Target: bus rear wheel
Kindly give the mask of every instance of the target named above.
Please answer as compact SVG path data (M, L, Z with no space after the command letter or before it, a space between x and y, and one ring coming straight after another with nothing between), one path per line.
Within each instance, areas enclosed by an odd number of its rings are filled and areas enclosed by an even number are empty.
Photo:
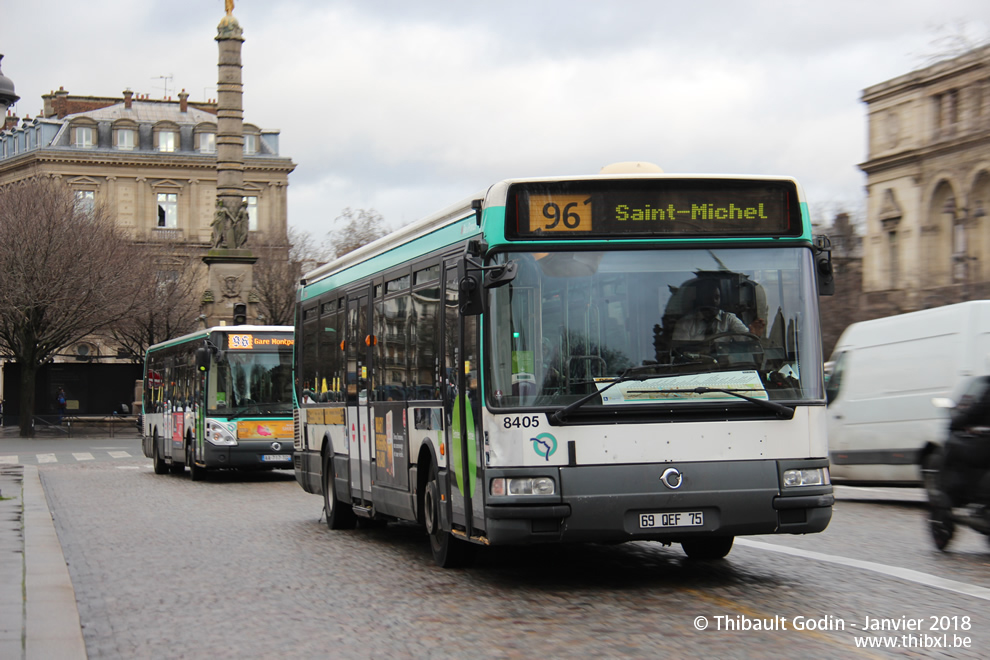
M163 475L167 473L169 469L165 461L161 456L159 445L159 437L157 431L154 431L152 440L153 446L153 462L154 474Z
M457 539L449 532L443 530L440 520L440 509L441 503L438 476L438 470L435 462L431 462L423 497L424 520L430 543L431 551L435 564L444 568L454 568L466 566L472 561L476 548L473 544Z
M686 540L681 542L682 548L689 558L697 560L716 560L724 558L730 552L735 538L729 535L728 537L718 537L699 539Z
M324 499L324 509L328 528L332 530L353 529L356 523L356 517L351 506L340 501L336 495L334 477L332 452L328 451L323 463L322 480Z

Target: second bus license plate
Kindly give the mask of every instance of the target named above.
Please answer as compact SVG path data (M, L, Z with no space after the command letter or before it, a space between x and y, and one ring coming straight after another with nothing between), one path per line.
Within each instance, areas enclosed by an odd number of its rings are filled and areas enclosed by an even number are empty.
M262 455L262 462L283 462L292 461L292 456L290 455Z
M640 527L645 529L648 528L660 528L694 526L703 526L703 512L696 512L643 513L639 515Z

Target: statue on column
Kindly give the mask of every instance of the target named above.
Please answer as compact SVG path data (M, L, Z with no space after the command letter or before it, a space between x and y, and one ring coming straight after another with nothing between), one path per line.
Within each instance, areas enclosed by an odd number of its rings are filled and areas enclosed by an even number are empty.
M228 248L228 239L231 221L232 219L229 210L225 208L221 199L217 198L214 218L211 225L213 231L212 238L212 244L213 248Z
M248 205L246 201L242 201L235 217L232 221L231 228L233 246L236 250L246 245L249 233L249 220Z

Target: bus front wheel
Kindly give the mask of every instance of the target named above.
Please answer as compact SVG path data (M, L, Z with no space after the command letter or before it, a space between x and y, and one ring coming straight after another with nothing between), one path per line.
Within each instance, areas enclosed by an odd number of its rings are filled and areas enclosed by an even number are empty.
M716 560L724 558L732 548L734 537L730 536L726 537L718 537L681 541L682 548L690 559L701 560Z
M328 528L332 530L353 529L356 523L356 518L352 508L349 504L342 503L338 498L335 491L333 465L332 451L328 451L323 463L322 480L326 521Z
M473 544L457 539L449 532L443 530L440 520L440 508L441 504L438 471L435 461L431 462L423 497L424 520L433 558L436 565L445 568L455 568L465 566L471 562L476 548Z

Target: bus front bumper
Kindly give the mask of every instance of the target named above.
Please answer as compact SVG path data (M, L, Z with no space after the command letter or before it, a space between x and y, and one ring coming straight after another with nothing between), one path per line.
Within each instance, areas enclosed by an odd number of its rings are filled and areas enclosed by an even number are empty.
M488 497L485 508L485 535L491 544L524 544L546 542L621 542L637 540L676 542L698 536L734 536L785 533L801 534L824 531L830 521L834 499L831 485L781 488L781 475L785 469L827 467L827 459L792 461L701 462L693 463L567 467L557 468L558 495L533 497L531 505L524 497ZM486 478L548 474L547 469L486 470ZM666 485L660 477L669 468L677 469L682 481L666 480L677 488Z
M216 446L205 442L205 463L207 468L252 469L293 469L293 455L294 451L292 439L275 441L264 440L258 441L239 441L237 446Z

